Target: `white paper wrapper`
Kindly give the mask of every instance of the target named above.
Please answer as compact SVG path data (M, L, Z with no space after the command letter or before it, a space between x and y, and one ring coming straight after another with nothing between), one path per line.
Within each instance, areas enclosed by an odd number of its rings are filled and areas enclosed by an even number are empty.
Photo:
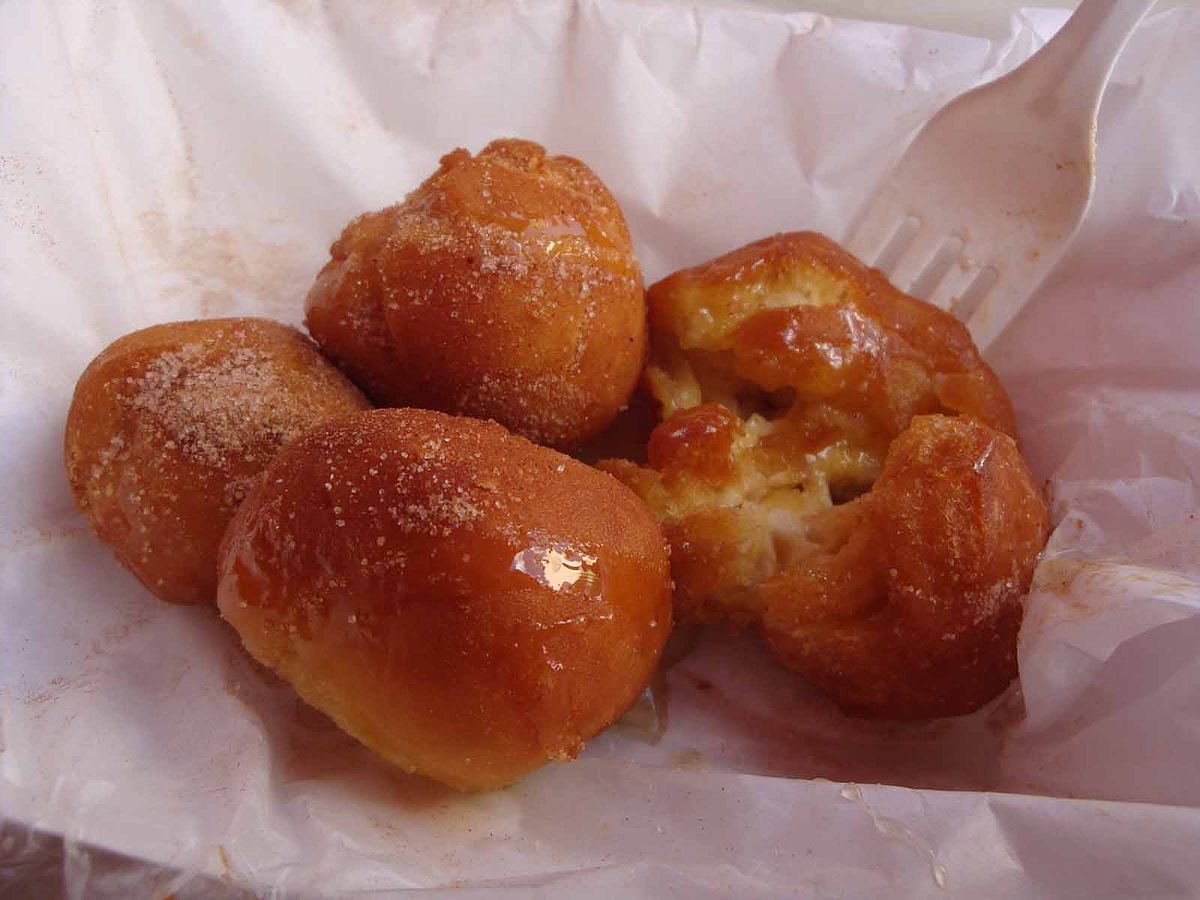
M73 507L61 468L61 429L74 380L92 356L117 335L162 320L251 312L299 322L302 296L346 219L401 198L455 145L477 149L496 135L523 135L588 161L619 195L649 280L777 230L813 228L836 236L920 123L952 96L1019 63L1062 22L1062 13L1019 16L999 42L890 26L602 0L334 5L300 2L215 4L121 0L115 3L0 4L0 472L0 809L12 821L67 834L69 889L121 897L151 885L196 892L196 874L288 893L455 889L452 896L841 896L1191 896L1200 891L1200 496L1200 103L1200 12L1185 7L1151 17L1134 36L1102 105L1097 203L1066 259L989 355L1015 397L1029 458L1051 494L1057 526L1031 598L1020 650L1025 714L1015 693L975 717L902 728L847 720L748 640L709 635L669 675L669 726L658 744L618 727L594 740L576 764L550 766L502 793L465 797L392 771L247 663L233 635L210 611L172 607L152 599L91 535ZM81 840L149 861L106 883L73 843Z

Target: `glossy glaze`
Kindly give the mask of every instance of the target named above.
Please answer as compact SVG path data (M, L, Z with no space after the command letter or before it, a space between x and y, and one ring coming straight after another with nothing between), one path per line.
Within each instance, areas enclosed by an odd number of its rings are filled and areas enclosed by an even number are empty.
M633 702L650 677L671 626L668 568L662 536L646 508L618 482L582 464L513 436L497 425L418 410L380 410L310 435L280 457L230 530L223 554L220 607L254 655L292 682L303 697L395 764L463 788L503 785L550 759L567 759Z

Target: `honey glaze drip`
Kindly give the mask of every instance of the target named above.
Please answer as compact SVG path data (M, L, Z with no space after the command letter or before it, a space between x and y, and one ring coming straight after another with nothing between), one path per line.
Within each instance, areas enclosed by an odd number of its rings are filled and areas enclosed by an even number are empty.
M535 545L515 553L510 569L524 574L546 587L558 591L578 585L590 595L599 591L599 574L594 568L598 557L561 545L544 547Z
M666 732L668 722L669 688L664 669L658 669L649 684L638 698L615 724L620 733L633 739L652 745L658 743Z

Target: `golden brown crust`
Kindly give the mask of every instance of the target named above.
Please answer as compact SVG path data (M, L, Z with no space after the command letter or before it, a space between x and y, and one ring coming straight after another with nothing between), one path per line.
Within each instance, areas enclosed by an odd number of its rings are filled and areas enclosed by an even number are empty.
M622 212L604 184L580 161L564 156L547 156L539 145L526 141L496 140L474 157L461 148L444 156L438 170L399 205L354 219L331 249L332 258L320 274L307 300L307 326L324 350L381 404L430 408L494 420L538 442L562 447L575 446L600 432L615 417L636 386L645 355L645 308L640 274Z
M899 292L885 278L818 233L802 232L773 235L705 264L678 272L650 287L647 295L654 347L647 373L648 386L663 406L664 416L702 402L722 402L745 417L754 412L802 411L807 422L852 416L859 420L857 438L879 455L914 415L931 413L966 414L1015 437L1015 422L1011 404L997 378L979 355L964 326L948 313Z
M289 680L300 695L391 762L462 789L501 787L550 759L572 758L587 740L618 717L638 695L652 674L671 625L668 561L662 535L646 507L617 481L572 459L512 435L494 424L422 410L388 409L344 419L303 437L278 456L231 524L222 553L219 607L254 656Z
M76 386L65 429L64 458L69 482L78 506L121 563L162 599L180 603L203 603L215 600L217 548L224 528L252 482L282 445L329 418L368 408L367 401L342 374L322 358L311 341L296 330L268 320L244 318L183 322L155 326L118 338L89 365Z
M1014 415L1008 398L957 319L895 290L885 279L818 234L778 234L661 281L648 290L653 345L645 385L661 406L663 419L650 436L645 468L619 459L600 464L632 487L656 513L671 544L677 621L762 626L775 652L855 713L897 717L951 714L979 706L1013 677L1021 598L1045 535L1045 507L1015 445ZM919 608L902 622L880 614L908 589L881 581L874 564L900 545L953 587L936 596L941 609L972 616L969 630L956 632L945 622L921 632ZM1008 523L991 513L969 516L955 491L974 492L1009 504L1024 524ZM976 589L1004 596L986 615L977 616ZM962 554L952 561L939 555L952 536ZM930 590L905 564L896 567L916 588ZM824 628L811 612L819 606L838 623ZM970 456L980 440L995 452ZM904 531L913 521L926 531Z
M811 527L840 528L845 542L806 556L762 586L763 632L776 655L833 697L848 713L893 718L947 716L970 712L999 693L1017 675L1016 646L1023 602L1047 531L1046 508L1012 439L967 417L920 416L891 446L882 475L869 493L848 505L834 508Z

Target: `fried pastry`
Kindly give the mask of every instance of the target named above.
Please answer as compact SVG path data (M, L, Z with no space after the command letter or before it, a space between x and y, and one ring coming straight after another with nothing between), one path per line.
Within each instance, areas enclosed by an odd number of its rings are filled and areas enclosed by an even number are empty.
M116 557L159 598L178 603L211 603L215 598L217 548L227 523L254 479L284 444L321 422L370 407L364 396L295 329L264 319L232 318L157 325L122 337L105 349L85 370L76 387L66 424L64 454L68 480L79 508Z
M358 217L345 228L307 298L307 327L323 349L380 405L429 408L496 421L536 442L563 448L575 446L600 433L626 404L637 383L645 358L645 309L641 278L625 220L612 194L585 164L566 156L548 156L539 144L499 139L474 156L461 148L444 156L437 171L398 205Z
M550 760L568 760L635 701L652 675L672 625L667 549L655 520L637 497L608 475L489 423L422 410L385 409L345 418L295 441L277 457L231 523L222 551L219 607L253 656L292 683L301 696L391 763L461 789L502 787Z
M760 627L780 659L823 688L847 711L894 719L965 713L993 697L1015 675L1015 648L1022 603L1047 528L1045 505L1017 448L1012 404L959 321L903 293L819 234L779 234L661 281L648 291L652 349L645 385L660 404L663 420L651 434L645 467L617 459L600 464L632 487L655 512L671 544L677 621Z

